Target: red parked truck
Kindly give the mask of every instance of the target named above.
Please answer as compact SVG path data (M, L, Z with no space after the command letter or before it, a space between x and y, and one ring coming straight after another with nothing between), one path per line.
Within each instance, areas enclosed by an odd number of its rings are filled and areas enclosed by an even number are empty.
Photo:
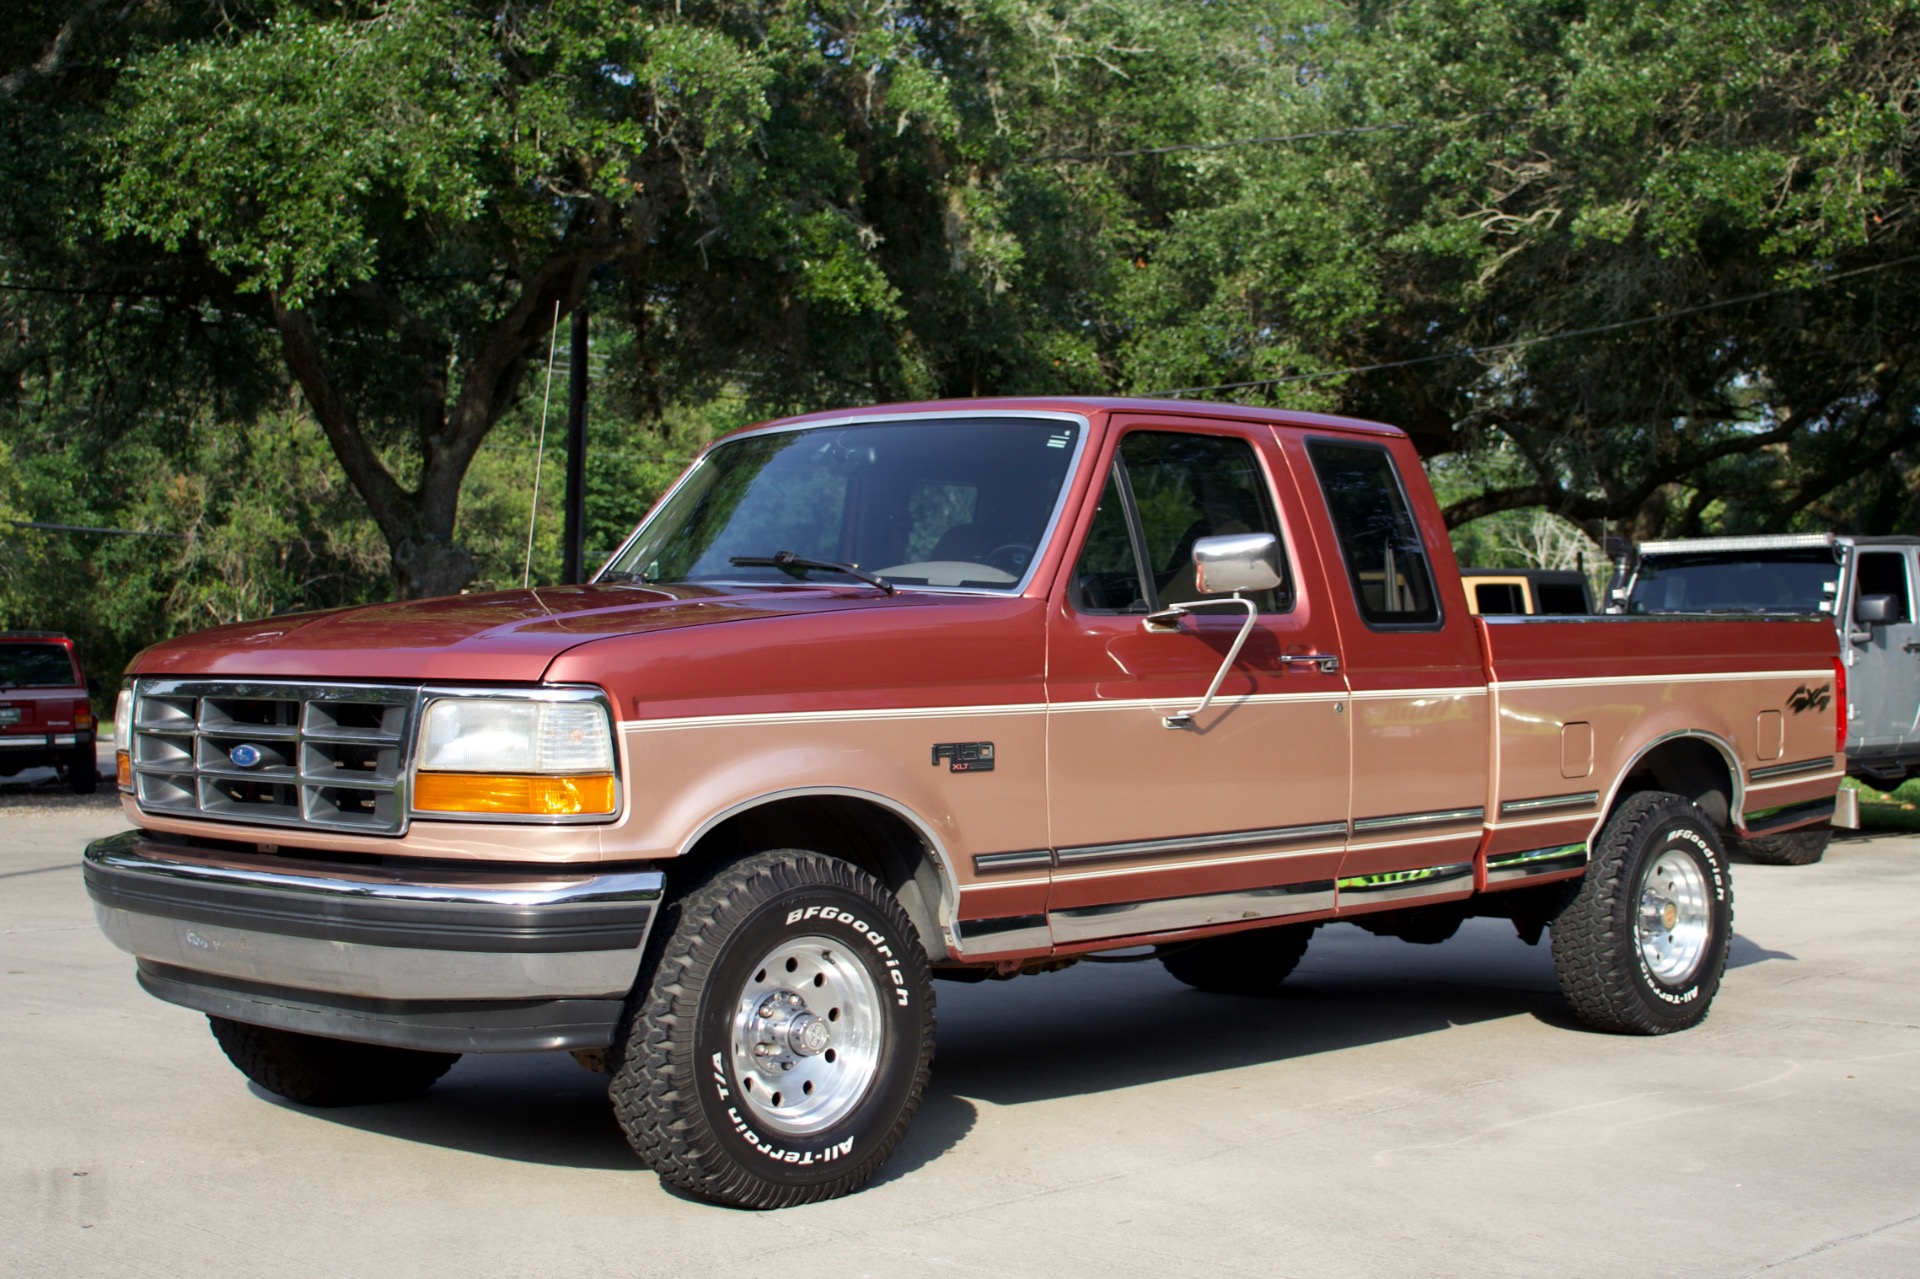
M1421 943L1445 939L1470 915L1509 917L1529 943L1550 929L1555 968L1574 1011L1601 1030L1650 1034L1688 1028L1705 1016L1726 965L1733 901L1722 837L1804 828L1834 818L1846 705L1830 621L1474 618L1418 460L1400 431L1366 422L1200 403L1040 398L880 407L794 418L742 431L708 448L590 585L400 603L232 625L156 645L131 664L117 715L119 780L134 830L91 845L84 866L101 924L154 995L205 1012L230 1059L264 1088L312 1106L397 1098L429 1086L462 1052L568 1050L608 1070L615 1116L641 1157L674 1187L725 1204L772 1207L844 1194L870 1177L904 1133L930 1076L934 978L1013 977L1105 951L1140 955L1201 990L1257 995L1281 984L1321 925L1342 921Z
M11 776L32 768L55 768L75 793L90 794L97 789L99 773L95 750L96 728L88 683L73 641L66 635L48 631L0 631L0 776Z

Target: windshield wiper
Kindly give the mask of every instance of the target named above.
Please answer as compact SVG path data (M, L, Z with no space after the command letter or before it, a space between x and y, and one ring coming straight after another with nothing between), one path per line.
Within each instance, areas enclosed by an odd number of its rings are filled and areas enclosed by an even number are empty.
M603 574L595 580L595 585L615 585L646 584L648 580L643 574L624 570L612 570Z
M775 567L799 575L803 570L813 569L838 572L855 578L879 589L889 595L896 593L896 588L877 576L864 572L854 565L844 563L813 559L782 550L766 557L750 556L732 556L729 562L737 567Z

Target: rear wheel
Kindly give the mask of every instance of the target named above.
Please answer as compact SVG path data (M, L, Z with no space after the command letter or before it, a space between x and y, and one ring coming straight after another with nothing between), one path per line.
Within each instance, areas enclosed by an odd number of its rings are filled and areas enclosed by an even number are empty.
M1743 838L1736 841L1735 848L1756 863L1768 865L1804 865L1820 862L1830 842L1833 831L1827 828Z
M325 1108L398 1100L418 1095L434 1083L459 1059L459 1054L437 1053L347 1041L258 1026L209 1015L213 1035L233 1064L258 1086L302 1105Z
M1724 971L1732 932L1732 890L1725 857L1711 823L1697 807L1681 796L1656 791L1631 795L1608 817L1577 895L1551 925L1552 956L1561 989L1577 1016L1595 1028L1618 1033L1657 1034L1688 1028L1705 1018Z
M83 750L77 750L70 754L64 769L67 781L74 794L93 794L98 788L98 767L93 749L90 745Z
M1274 993L1303 957L1317 924L1292 924L1237 933L1169 949L1159 957L1164 968L1177 979L1194 988L1214 993L1257 995Z
M916 1111L930 1075L935 1020L929 965L910 920L893 896L869 874L837 859L799 849L760 853L724 870L677 905L670 932L630 1005L610 1089L617 1117L634 1150L667 1184L700 1198L742 1208L774 1208L838 1197L862 1186L894 1150Z

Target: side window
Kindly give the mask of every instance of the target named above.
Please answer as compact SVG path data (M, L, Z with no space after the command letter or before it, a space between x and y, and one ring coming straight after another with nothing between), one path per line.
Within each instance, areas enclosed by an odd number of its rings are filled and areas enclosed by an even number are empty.
M1390 455L1380 446L1318 438L1307 441L1308 452L1334 523L1353 590L1364 620L1373 625L1433 625L1441 619L1427 556Z
M1587 593L1578 585L1569 583L1536 583L1537 612L1547 615L1584 615L1592 612Z
M1482 615L1516 615L1526 613L1525 603L1519 587L1511 583L1489 582L1479 582L1473 584L1477 612Z
M1074 579L1078 605L1087 611L1144 611L1200 599L1192 561L1193 542L1207 536L1253 532L1280 533L1265 478L1252 448L1246 441L1228 437L1166 432L1135 432L1122 439L1114 472L1097 511ZM1293 606L1285 554L1281 554L1282 585L1250 596L1263 612L1285 612Z
M1095 512L1073 580L1074 606L1084 612L1145 612L1149 610L1122 492L1122 469L1115 465Z
M1882 552L1865 551L1858 554L1857 562L1858 584L1856 599L1876 594L1891 596L1896 601L1893 622L1904 623L1912 620L1913 616L1903 553L1897 552Z

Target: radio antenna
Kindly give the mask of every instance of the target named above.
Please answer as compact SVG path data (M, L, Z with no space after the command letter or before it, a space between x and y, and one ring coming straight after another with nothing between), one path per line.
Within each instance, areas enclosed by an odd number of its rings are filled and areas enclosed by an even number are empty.
M561 302L556 300L550 342L549 360L546 371L545 388L537 441L533 492L525 559L523 569L523 589L528 587L530 580L530 568L538 506L541 467L543 459L544 437L550 402Z

